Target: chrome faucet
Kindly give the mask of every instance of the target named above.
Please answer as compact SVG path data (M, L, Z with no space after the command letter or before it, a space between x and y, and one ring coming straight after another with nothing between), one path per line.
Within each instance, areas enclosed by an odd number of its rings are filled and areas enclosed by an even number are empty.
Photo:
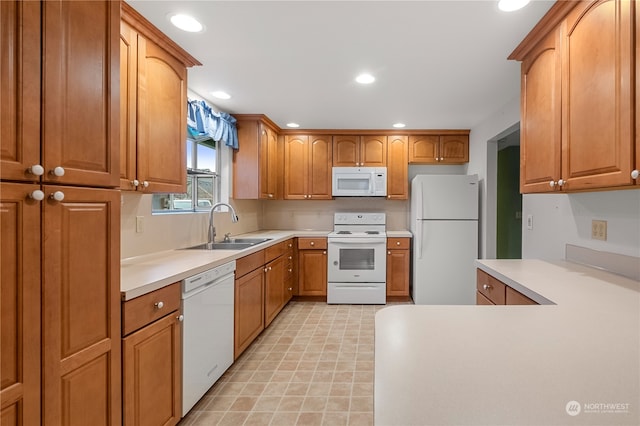
M209 215L208 241L208 243L212 243L215 241L216 233L214 225L213 214L215 209L221 206L225 206L229 208L231 213L231 219L233 223L238 222L238 217L233 207L229 204L221 202L218 202L213 205L210 210Z

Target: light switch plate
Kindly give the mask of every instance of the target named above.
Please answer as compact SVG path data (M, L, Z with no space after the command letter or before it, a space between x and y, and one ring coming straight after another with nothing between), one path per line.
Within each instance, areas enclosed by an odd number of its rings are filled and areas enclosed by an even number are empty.
M136 216L136 233L140 233L144 232L144 216Z
M529 214L528 216L527 214L527 220L526 222L528 231L533 229L533 215Z

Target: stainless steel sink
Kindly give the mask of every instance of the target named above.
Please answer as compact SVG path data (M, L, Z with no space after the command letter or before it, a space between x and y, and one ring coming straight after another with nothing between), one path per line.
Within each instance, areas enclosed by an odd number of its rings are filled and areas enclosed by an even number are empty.
M184 248L188 250L194 249L203 250L239 250L247 248L271 240L271 238L239 238L235 239L232 239L226 242L203 243L195 246Z

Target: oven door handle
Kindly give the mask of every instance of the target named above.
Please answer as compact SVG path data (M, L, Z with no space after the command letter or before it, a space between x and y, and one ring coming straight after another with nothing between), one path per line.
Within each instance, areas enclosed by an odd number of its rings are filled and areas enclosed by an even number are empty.
M327 243L334 244L344 244L355 245L353 244L362 245L370 245L375 244L386 243L386 238L382 237L382 238L370 237L364 238L344 238L340 237L338 238L329 238Z

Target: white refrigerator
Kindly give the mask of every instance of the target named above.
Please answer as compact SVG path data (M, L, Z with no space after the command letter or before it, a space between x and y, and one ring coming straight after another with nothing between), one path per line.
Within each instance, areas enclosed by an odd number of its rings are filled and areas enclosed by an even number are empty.
M412 295L415 304L452 305L475 305L476 277L474 261L478 255L478 175L418 175L411 181L411 199L410 226L413 234Z

